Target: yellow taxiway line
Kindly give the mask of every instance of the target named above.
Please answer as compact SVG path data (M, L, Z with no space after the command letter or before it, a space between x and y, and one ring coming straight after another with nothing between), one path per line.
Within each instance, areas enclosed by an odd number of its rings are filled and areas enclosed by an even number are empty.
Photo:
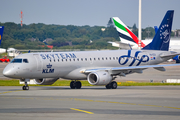
M69 108L72 110L73 110L86 113L91 114L95 114L92 112L87 111L74 108Z

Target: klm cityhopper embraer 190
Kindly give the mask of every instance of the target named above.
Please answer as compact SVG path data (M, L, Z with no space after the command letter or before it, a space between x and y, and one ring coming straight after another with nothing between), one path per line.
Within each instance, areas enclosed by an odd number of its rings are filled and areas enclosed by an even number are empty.
M152 42L141 50L118 50L96 51L90 51L68 52L56 52L36 53L32 53L22 54L13 59L5 68L2 74L7 77L19 79L25 83L25 86L23 86L23 90L28 90L29 88L27 83L30 79L34 79L37 84L44 85L48 85L52 84L60 78L75 80L70 83L70 87L73 89L81 89L81 82L76 80L82 80L87 79L90 84L95 85L105 85L107 89L116 89L118 84L114 81L117 76L125 76L129 74L136 73L142 73L143 70L149 68L153 68L161 71L165 71L165 66L176 66L179 64L156 65L172 58L180 53L172 52L168 51L169 47L170 38L173 16L174 11L170 9L166 14L161 24L160 25L159 29Z

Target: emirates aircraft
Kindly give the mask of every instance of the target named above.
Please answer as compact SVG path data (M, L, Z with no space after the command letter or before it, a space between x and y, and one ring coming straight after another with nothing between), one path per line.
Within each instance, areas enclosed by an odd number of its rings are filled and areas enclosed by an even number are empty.
M116 76L125 76L129 74L138 73L142 73L144 69L151 68L161 71L165 71L164 67L169 66L177 66L180 64L166 64L156 65L172 58L180 53L168 51L169 47L170 36L174 11L170 9L166 14L160 26L160 28L151 43L140 50L117 50L95 51L90 51L68 52L52 52L32 53L22 54L13 59L5 68L3 71L3 75L7 77L19 79L26 84L21 88L28 91L29 87L27 83L30 79L34 79L35 82L40 85L48 85L52 84L60 78L64 78L67 79L72 80L70 84L70 88L75 89L81 89L81 83L79 80L86 80L92 85L104 85L108 89L117 89L117 83L115 80Z

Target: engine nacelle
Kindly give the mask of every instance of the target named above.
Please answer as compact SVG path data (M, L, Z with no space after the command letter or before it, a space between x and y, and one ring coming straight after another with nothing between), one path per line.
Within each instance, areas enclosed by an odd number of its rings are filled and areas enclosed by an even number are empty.
M60 78L43 78L41 79L34 79L35 83L39 85L51 85L59 79Z
M99 71L97 72L93 72L89 74L87 78L89 83L92 85L106 85L112 81L112 77L108 72L104 71Z
M176 63L180 63L180 56L178 55L174 57L173 60L176 60Z

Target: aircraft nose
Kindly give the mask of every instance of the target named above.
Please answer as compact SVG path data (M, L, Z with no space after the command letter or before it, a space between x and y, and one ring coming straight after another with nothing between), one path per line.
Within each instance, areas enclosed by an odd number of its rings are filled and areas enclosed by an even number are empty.
M11 68L8 66L7 65L3 71L3 75L7 77L10 77L14 75L14 73L12 69L13 68Z

